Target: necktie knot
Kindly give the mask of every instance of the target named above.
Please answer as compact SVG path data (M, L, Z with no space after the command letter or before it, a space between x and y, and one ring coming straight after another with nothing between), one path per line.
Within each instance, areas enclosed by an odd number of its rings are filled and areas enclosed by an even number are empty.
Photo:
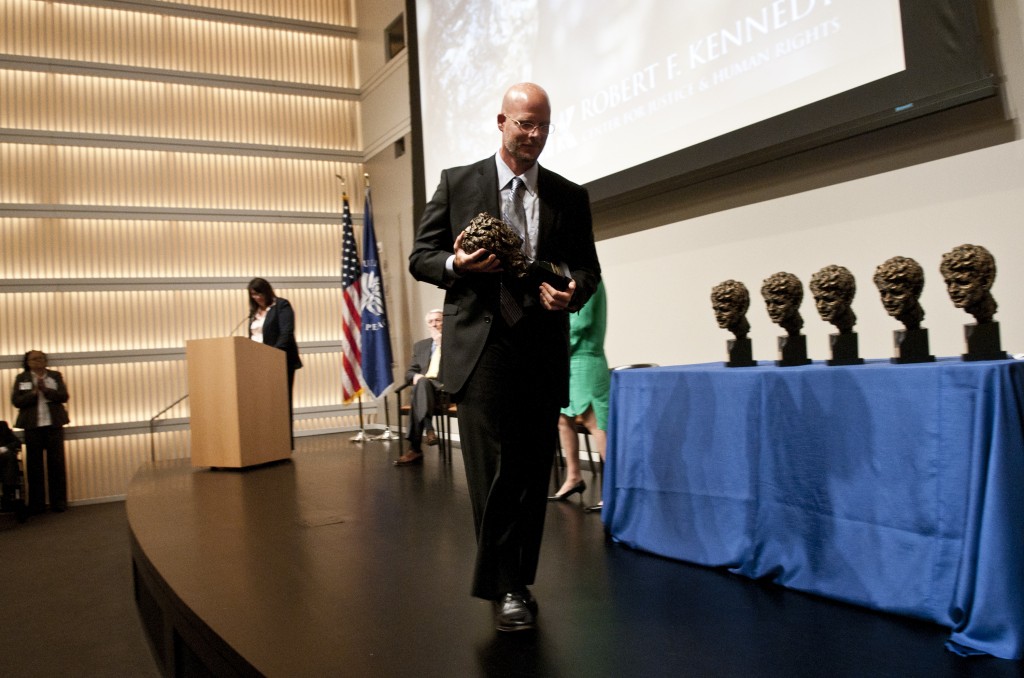
M517 176L512 179L511 190L513 196L513 200L521 202L524 189L525 189L525 182L521 177Z
M506 222L519 233L523 240L523 251L527 256L531 256L528 227L524 204L524 194L526 186L524 180L516 175L511 182L508 199L505 205L503 217Z

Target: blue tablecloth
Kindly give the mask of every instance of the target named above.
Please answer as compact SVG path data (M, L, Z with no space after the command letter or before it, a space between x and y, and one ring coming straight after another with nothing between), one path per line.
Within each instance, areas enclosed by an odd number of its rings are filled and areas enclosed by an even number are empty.
M944 358L934 363L899 365L870 360L866 365L726 368L720 363L613 372L603 518L613 538L632 547L697 564L727 568L738 574L872 608L934 621L952 629L950 649L1007 658L1024 657L1024 364L1015 361L967 362Z

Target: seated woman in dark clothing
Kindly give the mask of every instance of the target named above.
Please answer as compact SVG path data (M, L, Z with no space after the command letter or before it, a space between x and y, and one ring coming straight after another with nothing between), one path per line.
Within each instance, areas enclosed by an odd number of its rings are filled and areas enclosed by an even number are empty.
M0 419L0 481L2 481L2 500L0 500L0 508L5 511L14 510L14 500L15 492L18 482L18 453L21 447L21 442L11 429L6 421Z

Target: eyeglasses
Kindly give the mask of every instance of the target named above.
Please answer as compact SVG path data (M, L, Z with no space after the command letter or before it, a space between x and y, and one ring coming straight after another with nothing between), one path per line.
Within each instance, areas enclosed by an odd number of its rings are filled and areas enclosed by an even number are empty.
M506 119L512 122L523 132L527 134L531 134L535 131L538 131L541 136L546 136L554 132L554 125L550 124L539 125L535 123L526 121L521 121L506 117Z

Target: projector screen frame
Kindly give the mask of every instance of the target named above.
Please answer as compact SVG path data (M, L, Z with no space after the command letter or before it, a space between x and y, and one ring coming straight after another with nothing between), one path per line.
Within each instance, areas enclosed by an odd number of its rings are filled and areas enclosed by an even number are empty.
M682 149L678 149L635 166L585 183L595 212L719 178L861 136L870 139L870 133L998 95L1000 81L991 68L991 49L983 38L980 26L985 17L981 0L900 0L907 64L904 71ZM436 177L425 177L418 31L416 23L416 0L406 0L409 54L414 211L417 221ZM931 12L929 21L956 25L958 48L966 51L969 64L953 63L958 69L954 84L934 85L935 65L930 73L922 62L939 38L922 21L921 11ZM839 111L858 111L835 123L828 122ZM479 158L465 158L466 164Z

